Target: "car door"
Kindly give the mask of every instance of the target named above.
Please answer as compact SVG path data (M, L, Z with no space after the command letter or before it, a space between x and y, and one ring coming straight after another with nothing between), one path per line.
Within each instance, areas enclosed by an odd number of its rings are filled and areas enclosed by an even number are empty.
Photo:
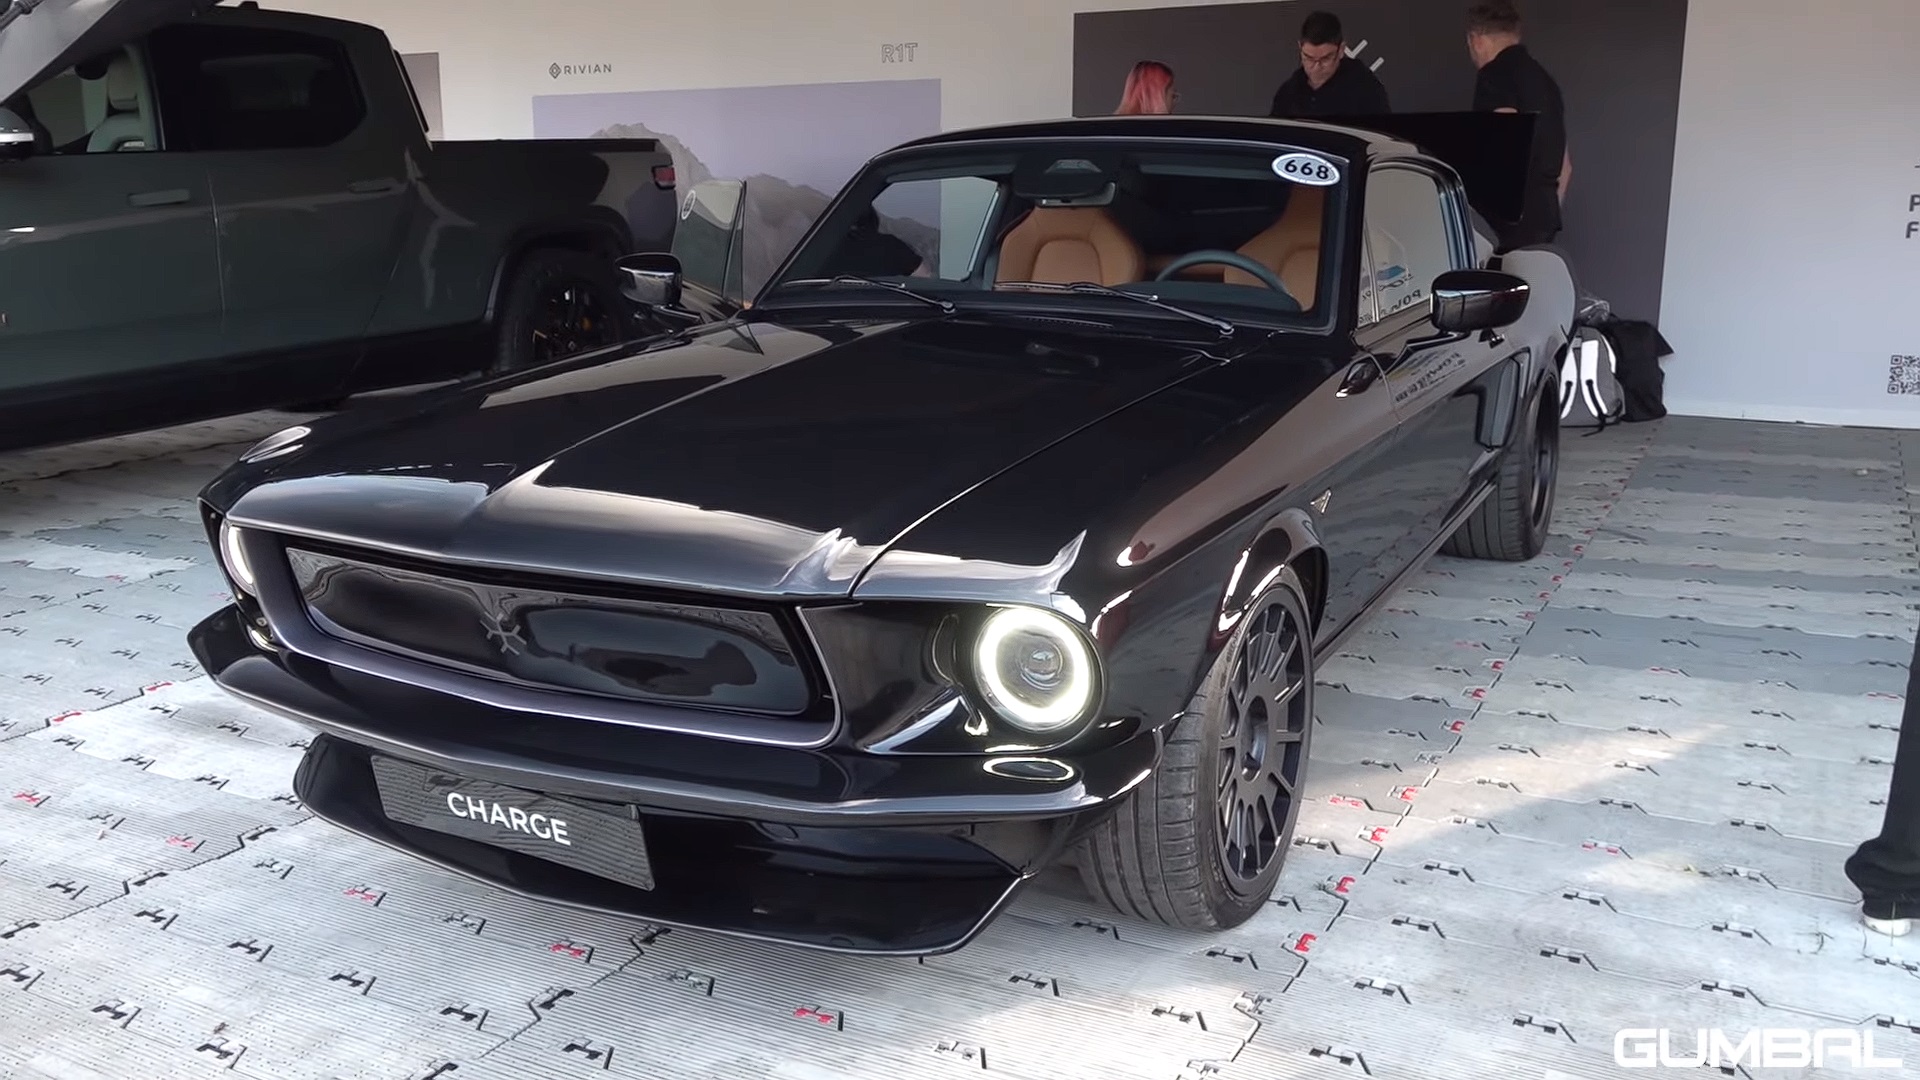
M293 28L277 12L275 26L248 25L249 11L164 27L151 37L160 99L170 131L204 163L215 202L226 305L225 348L230 355L272 357L304 351L274 369L292 394L294 383L307 382L319 393L343 379L390 279L404 236L412 195L405 141L381 121L353 57L390 55L382 42L354 44L362 30L327 22L325 33Z
M223 316L214 217L208 177L199 159L165 144L157 127L155 101L142 49L116 47L32 84L6 104L40 134L33 156L0 165L0 398L18 404L84 393L97 413L113 411L104 396L126 389L158 418L166 411L165 399L152 397L153 378L172 376L216 351Z
M1402 567L1434 543L1469 493L1471 477L1490 454L1481 443L1481 413L1494 400L1486 388L1496 380L1493 369L1500 358L1498 334L1459 336L1439 333L1432 319L1433 284L1442 273L1471 266L1472 248L1448 181L1416 161L1389 161L1374 165L1368 177L1365 211L1366 241L1372 266L1372 322L1360 329L1357 340L1382 366L1387 391L1401 422L1395 492L1406 528L1396 546L1393 562Z

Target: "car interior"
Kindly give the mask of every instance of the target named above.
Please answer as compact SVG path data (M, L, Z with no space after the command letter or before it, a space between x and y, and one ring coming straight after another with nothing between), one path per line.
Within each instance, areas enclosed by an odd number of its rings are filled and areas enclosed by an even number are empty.
M1296 183L1272 173L1263 157L1255 166L1242 155L1218 160L1189 160L1186 155L1137 160L1117 156L1058 160L1052 153L1023 159L1006 174L975 174L982 188L991 182L996 190L977 249L963 270L948 264L943 280L1005 290L1023 282L1065 286L1085 282L1111 287L1159 281L1192 296L1186 285L1227 284L1266 293L1253 303L1271 304L1274 291L1246 268L1218 262L1197 262L1172 269L1177 261L1201 252L1233 252L1268 270L1285 287L1278 304L1290 310L1311 311L1317 299L1328 189ZM885 255L876 243L871 222L856 222L830 264L834 272L930 275L929 266L940 261L923 249L909 256L901 239L889 237L899 255Z

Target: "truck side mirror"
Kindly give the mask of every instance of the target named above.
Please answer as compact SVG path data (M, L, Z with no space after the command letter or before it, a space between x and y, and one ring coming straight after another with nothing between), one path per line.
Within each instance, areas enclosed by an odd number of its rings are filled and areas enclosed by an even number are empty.
M34 156L37 146L37 136L33 128L10 109L0 108L0 161L18 161Z
M628 301L647 309L678 308L682 292L682 267L678 258L670 253L653 252L627 255L616 263L622 275L621 291Z

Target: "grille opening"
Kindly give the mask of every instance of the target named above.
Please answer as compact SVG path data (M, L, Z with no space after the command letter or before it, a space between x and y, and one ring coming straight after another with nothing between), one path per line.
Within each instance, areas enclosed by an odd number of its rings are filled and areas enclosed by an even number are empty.
M283 546L292 586L307 621L329 638L400 659L530 688L598 698L774 717L821 719L833 712L824 678L791 609L712 596L695 597L586 581L448 567L291 538Z

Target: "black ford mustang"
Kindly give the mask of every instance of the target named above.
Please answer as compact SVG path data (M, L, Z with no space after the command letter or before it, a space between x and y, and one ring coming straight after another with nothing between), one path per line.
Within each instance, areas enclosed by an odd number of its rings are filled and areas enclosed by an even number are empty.
M232 694L317 729L294 789L325 820L512 891L658 921L852 951L930 954L963 946L1043 867L1071 861L1095 893L1132 915L1200 929L1238 925L1269 898L1289 847L1312 737L1314 662L1434 550L1520 561L1540 552L1552 512L1559 413L1555 372L1574 304L1570 280L1552 252L1490 253L1476 233L1465 169L1379 131L1281 121L1144 117L1050 122L944 134L880 155L858 174L750 304L730 299L737 194L689 193L681 229L703 265L665 254L630 259L631 294L666 331L646 341L287 430L252 449L204 491L205 516L234 598L191 632L199 661Z

